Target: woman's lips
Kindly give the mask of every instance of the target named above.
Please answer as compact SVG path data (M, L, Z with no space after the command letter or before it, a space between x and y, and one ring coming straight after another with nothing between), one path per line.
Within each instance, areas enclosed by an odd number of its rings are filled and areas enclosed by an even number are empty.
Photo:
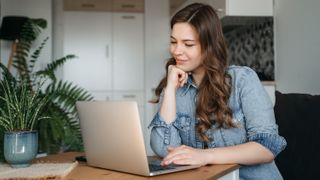
M177 65L186 63L187 61L188 60L184 60L176 59L176 63Z

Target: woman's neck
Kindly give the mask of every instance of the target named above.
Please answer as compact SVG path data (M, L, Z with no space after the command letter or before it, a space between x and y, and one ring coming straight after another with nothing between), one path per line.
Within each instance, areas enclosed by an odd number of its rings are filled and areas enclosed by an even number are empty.
M205 73L204 70L200 70L202 71L197 71L192 73L192 77L194 82L197 87L199 87L200 84L203 78Z

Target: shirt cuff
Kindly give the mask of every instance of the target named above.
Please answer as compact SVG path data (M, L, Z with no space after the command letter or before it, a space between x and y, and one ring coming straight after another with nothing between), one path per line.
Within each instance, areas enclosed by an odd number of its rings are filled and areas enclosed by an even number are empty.
M259 133L260 134L256 134L250 137L249 136L249 141L253 141L258 143L262 145L268 149L273 153L275 157L283 150L284 150L287 144L285 139L277 134Z
M163 142L165 145L169 145L170 144L171 136L171 131L173 127L172 123L168 124L164 121L158 112L156 114L148 127L149 128L153 127L154 128L152 132L153 133L157 132L158 136L159 134L161 138L162 136Z
M164 127L169 128L172 126L172 122L171 124L167 124L162 118L159 113L158 111L149 125L148 128L153 127Z

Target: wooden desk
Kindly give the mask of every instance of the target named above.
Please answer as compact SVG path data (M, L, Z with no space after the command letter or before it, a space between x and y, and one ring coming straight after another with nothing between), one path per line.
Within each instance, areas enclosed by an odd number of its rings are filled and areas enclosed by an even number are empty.
M146 177L142 176L125 173L114 171L99 168L89 167L86 163L80 162L78 166L69 174L63 180L105 180L112 179L112 180L116 179L144 180L148 179L157 180L180 179L187 180L191 180L214 179L225 180L229 179L238 180L239 178L239 173L238 169L240 166L236 164L230 165L210 165L201 167L197 169L190 170L168 174L150 177ZM46 157L39 158L35 161L61 162L69 162L73 161L76 156L82 155L82 153L74 152L70 152L57 155L50 155Z

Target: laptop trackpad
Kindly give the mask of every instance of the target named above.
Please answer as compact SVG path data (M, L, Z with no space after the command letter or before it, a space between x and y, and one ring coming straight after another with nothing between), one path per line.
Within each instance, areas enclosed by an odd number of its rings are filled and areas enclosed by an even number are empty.
M159 171L168 170L175 169L177 165L172 164L165 166L161 166L161 161L156 159L148 159L149 167L150 171L152 172Z

